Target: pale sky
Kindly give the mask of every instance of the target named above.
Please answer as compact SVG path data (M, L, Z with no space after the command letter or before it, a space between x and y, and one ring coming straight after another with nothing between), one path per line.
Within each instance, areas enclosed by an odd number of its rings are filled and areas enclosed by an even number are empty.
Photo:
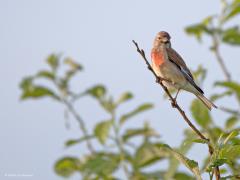
M217 13L220 9L219 1L201 0L203 1L171 0L167 1L157 0L144 1L140 0L123 0L119 1L109 0L96 1L92 0L85 1L81 0L43 0L39 1L25 0L0 0L0 65L1 99L0 104L1 110L0 117L1 121L0 132L1 147L0 152L0 179L10 179L3 174L32 174L34 180L49 179L62 179L54 173L53 168L54 162L65 155L81 155L87 150L82 146L78 146L67 149L64 148L64 143L68 138L79 138L79 132L75 120L70 120L71 130L66 129L63 114L64 108L48 98L38 101L27 101L23 102L19 101L20 94L19 83L24 76L32 74L39 70L47 67L43 60L51 53L62 53L75 59L86 68L73 84L75 90L82 90L97 83L104 83L115 97L125 91L132 91L135 95L134 100L122 107L121 112L125 112L144 102L152 102L156 105L154 109L137 117L129 123L129 127L141 126L147 118L161 135L161 140L172 146L178 145L182 139L183 131L187 126L177 111L171 108L169 102L162 98L163 92L160 87L155 84L153 76L146 68L131 41L132 39L136 40L149 56L153 39L158 31L165 30L171 34L173 47L182 55L191 69L196 69L200 63L209 70L207 79L203 88L207 96L216 91L211 84L215 79L221 80L223 76L212 54L208 49L208 39L204 38L203 44L198 44L195 39L186 35L183 28L187 25L197 22L208 15ZM96 102L88 98L86 98L76 106L83 118L87 120L89 128L98 121L103 120L106 116ZM239 49L235 48L231 49L224 46L222 48L224 57L228 60L228 65L236 77L240 76L239 67L239 62L233 58L238 56ZM187 156L198 161L207 153L207 147L198 144ZM179 102L189 116L189 105L194 96L188 93L180 93ZM221 118L216 119L216 123L224 124L224 117L221 112L212 110L212 116ZM71 179L77 179L77 175Z

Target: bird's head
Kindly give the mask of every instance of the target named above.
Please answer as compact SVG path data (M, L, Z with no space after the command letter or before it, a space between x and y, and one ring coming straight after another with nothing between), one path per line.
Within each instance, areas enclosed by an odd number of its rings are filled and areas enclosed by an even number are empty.
M159 47L160 45L164 44L168 46L170 46L170 41L171 37L170 37L169 33L168 33L165 31L161 31L158 33L157 34L154 41L154 45L155 47Z

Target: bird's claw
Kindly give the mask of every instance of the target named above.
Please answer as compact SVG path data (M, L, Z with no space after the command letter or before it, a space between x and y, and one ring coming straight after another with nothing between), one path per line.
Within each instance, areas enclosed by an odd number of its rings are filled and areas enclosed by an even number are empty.
M161 83L162 82L161 78L157 77L159 78L156 78L156 83Z
M175 107L177 106L177 102L176 98L173 98L171 102L172 107L176 108Z

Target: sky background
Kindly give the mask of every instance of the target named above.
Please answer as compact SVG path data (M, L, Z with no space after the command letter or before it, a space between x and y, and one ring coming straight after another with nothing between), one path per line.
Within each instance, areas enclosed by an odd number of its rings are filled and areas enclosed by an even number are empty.
M191 69L196 69L200 63L209 70L207 79L203 88L207 96L219 89L213 89L211 84L214 80L223 78L222 73L208 47L209 40L205 38L202 44L197 43L195 39L186 35L183 29L186 26L199 21L208 15L214 14L220 11L220 4L218 0L212 1L207 0L197 1L184 0L180 1L172 0L167 1L157 0L144 1L140 0L123 0L119 1L107 0L96 1L92 0L85 1L81 0L43 0L39 1L25 0L0 0L0 80L1 84L0 103L1 110L0 115L1 122L0 131L1 146L0 151L0 179L8 179L4 174L33 174L32 179L62 179L53 172L53 164L59 158L65 155L80 155L87 151L83 146L77 146L68 149L64 148L64 142L70 138L78 138L80 134L75 120L70 120L70 130L66 129L63 114L64 108L48 98L38 101L27 101L21 102L19 98L21 93L19 83L24 76L36 73L38 70L48 68L44 61L50 53L61 53L65 56L70 56L83 65L85 70L72 84L72 88L79 91L98 83L104 83L115 97L126 91L132 91L135 96L134 100L121 107L119 112L125 112L144 102L152 102L156 105L154 109L132 120L128 125L130 127L141 126L146 119L150 120L151 125L161 134L161 139L172 146L178 146L183 137L183 129L188 128L176 110L172 109L168 101L163 99L163 91L157 86L151 73L149 73L131 41L133 39L137 41L149 57L153 39L157 32L163 30L168 31L172 37L172 45L183 57ZM89 130L96 122L108 118L95 101L89 98L84 98L76 107L83 118L87 120ZM223 55L228 61L228 66L235 77L239 77L239 63L232 57L237 57L239 49L222 46ZM194 96L187 93L181 93L178 99L181 106L185 109L187 114L190 115L189 106ZM200 145L193 148L188 157L199 161L208 150L205 146ZM216 119L217 124L223 124L226 116L214 109L211 113ZM77 175L71 179L77 179Z

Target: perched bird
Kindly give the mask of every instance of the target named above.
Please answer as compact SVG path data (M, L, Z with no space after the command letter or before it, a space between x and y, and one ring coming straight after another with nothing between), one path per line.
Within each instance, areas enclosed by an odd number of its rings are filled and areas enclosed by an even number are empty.
M163 84L168 88L175 88L177 89L177 93L174 99L176 100L177 97L180 90L182 89L192 93L204 103L209 110L213 109L212 108L212 107L217 108L217 106L213 104L210 100L205 97L204 94L203 90L194 82L194 79L189 69L185 63L182 57L171 47L170 36L167 32L163 31L160 31L156 36L154 40L152 51L151 50L152 67L155 73L159 76L165 79L170 80L168 81L163 81Z

